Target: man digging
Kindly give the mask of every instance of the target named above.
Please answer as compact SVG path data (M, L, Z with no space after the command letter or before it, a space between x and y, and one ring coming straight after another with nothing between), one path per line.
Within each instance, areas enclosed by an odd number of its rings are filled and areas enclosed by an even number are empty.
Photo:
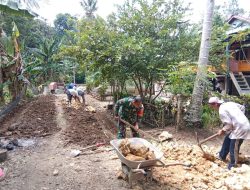
M217 97L211 97L208 102L211 107L216 110L219 111L219 117L223 124L223 128L217 132L220 135L226 134L223 144L218 156L219 159L225 161L229 152L230 154L230 161L228 165L229 170L233 167L237 165L238 160L238 156L241 144L242 144L244 139L250 139L250 124L247 118L244 113L245 112L245 108L244 106L234 102L225 102Z
M116 118L118 121L117 128L118 126L118 134L117 138L119 139L126 138L126 127L125 125L120 119L124 120L133 125L135 129L139 129L138 124L143 115L144 107L143 108L142 100L140 96L135 96L137 97L128 97L121 99L116 102L115 109L115 114ZM139 137L139 133L135 130L132 127L131 129L133 138L134 137Z

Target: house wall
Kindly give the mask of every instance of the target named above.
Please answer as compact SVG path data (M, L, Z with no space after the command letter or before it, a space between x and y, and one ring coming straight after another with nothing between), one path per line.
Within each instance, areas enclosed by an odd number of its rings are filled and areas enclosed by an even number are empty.
M233 58L230 61L230 71L233 72L245 72L250 71L250 48L244 48L244 51L240 50L236 52L236 50L232 55Z

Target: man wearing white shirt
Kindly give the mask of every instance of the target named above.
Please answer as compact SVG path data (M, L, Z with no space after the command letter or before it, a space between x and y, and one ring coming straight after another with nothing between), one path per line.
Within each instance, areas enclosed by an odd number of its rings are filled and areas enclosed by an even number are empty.
M226 135L220 152L219 153L219 159L224 160L225 160L229 152L230 154L230 162L228 166L228 169L230 169L236 165L238 161L238 156L241 144L242 144L244 139L250 139L250 124L247 117L245 115L245 108L244 106L234 102L225 102L217 97L211 97L209 100L209 105L214 109L219 111L219 117L223 124L223 128L217 132L221 135L226 133Z
M85 107L85 95L84 91L81 87L77 87L76 90L79 97L82 97L82 102Z

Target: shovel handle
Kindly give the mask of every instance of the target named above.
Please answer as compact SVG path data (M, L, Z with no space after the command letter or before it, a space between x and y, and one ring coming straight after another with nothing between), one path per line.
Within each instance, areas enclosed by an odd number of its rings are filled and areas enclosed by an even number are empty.
M220 135L217 133L199 142L199 146L200 145L218 136Z
M149 134L145 132L140 129L136 129L133 125L126 121L120 118L119 117L119 121L120 121L126 125L130 127L139 133L144 136L146 136L159 143L160 143L159 140L158 140Z
M91 148L95 147L99 147L105 145L105 143L96 143L98 144L88 146L81 149L81 151Z

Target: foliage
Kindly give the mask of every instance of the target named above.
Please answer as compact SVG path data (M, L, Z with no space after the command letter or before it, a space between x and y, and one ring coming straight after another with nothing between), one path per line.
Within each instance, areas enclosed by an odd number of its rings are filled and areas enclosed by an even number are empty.
M222 63L226 64L226 56L227 56L225 51L226 47L228 44L227 40L228 36L225 32L229 29L229 25L227 23L223 23L222 18L220 14L216 12L215 15L213 22L212 32L211 39L210 43L211 43L210 47L209 65L213 66L213 68L216 68L216 72L223 73L227 72L225 66L224 68Z
M100 86L98 85L102 82L98 79L100 79L100 72L97 72L91 75L88 75L86 78L86 89L88 93L95 87Z
M28 98L33 98L34 96L34 95L31 89L28 88L26 91L25 97Z
M107 83L101 83L98 88L98 93L100 96L104 96L106 92L106 91L108 88L108 87Z
M40 46L39 48L29 48L30 55L29 55L31 63L30 61L29 66L26 70L27 72L28 70L30 75L35 74L32 78L42 79L43 83L49 80L54 80L56 76L62 67L56 61L54 57L57 52L58 52L61 41L62 40L57 38L52 41L45 40ZM35 63L35 68L34 66Z
M224 12L224 13L227 17L227 18L233 15L243 15L245 11L243 10L245 9L240 8L239 5L239 0L228 0L228 2L225 7Z
M77 21L76 17L71 16L71 15L67 13L65 14L59 14L57 15L55 20L54 23L55 29L57 33L57 34L62 36L67 35L67 32L70 31L75 31L77 26L76 27Z
M1 22L0 23L2 26L7 35L11 35L12 28L11 24L13 20L15 22L20 33L20 37L19 38L20 44L22 44L26 47L34 48L39 46L39 45L43 40L47 38L51 38L55 33L53 28L49 26L43 21L37 19L35 20L18 16L8 15L4 15L0 14L0 18ZM23 53L25 53L25 49L23 49Z
M77 78L75 78L76 82L76 83L80 84L84 84L86 81L85 76L85 72L81 71L83 70L78 70L75 77Z
M88 70L89 74L99 72L101 79L108 82L112 85L121 93L126 92L126 81L132 80L142 96L153 93L153 85L155 81L163 80L167 77L166 73L181 60L194 60L197 56L197 52L199 40L195 28L189 27L188 21L182 21L188 8L182 7L181 1L176 1L169 0L167 4L158 0L151 3L141 0L134 1L126 1L124 5L118 8L119 12L110 16L107 22L98 17L92 20L84 19L80 20L77 36L77 44L68 49L64 48L65 52L73 54L77 57L78 62ZM193 36L194 40L187 40Z
M206 128L214 128L219 126L220 125L220 121L218 111L213 110L208 104L204 104L206 105L203 105L201 118L202 122L202 126Z
M195 77L196 64L192 64L185 62L183 62L179 64L175 71L171 72L170 72L168 77L169 79L169 83L168 87L169 91L175 94L181 94L187 96L192 94Z
M39 6L36 0L18 0L20 1L12 0L7 0L3 1L0 1L0 12L7 13L5 14L10 14L25 17L32 18L36 16L39 16L34 12L33 12L31 8L35 7L39 7Z
M179 22L183 19L186 8L183 8L179 1L168 1L168 5L160 1L155 1L151 3L144 1L133 1L131 4L128 0L123 7L120 7L117 17L118 21L117 22L123 36L123 41L121 49L122 53L120 63L128 74L133 80L141 95L142 96L146 96L148 91L151 93L153 83L157 81L162 80L166 77L165 72L162 71L163 69L168 70L182 58L181 52L181 48L185 48L186 43L180 43L182 39L185 35L184 30L187 30L187 26L185 22ZM165 11L159 12L164 6ZM143 94L143 85L146 88ZM184 58L188 60L188 56Z
M14 48L11 37L10 37L6 35L2 35L4 36L0 37L0 43L1 43L4 48L5 46L5 50L8 55L14 55Z

